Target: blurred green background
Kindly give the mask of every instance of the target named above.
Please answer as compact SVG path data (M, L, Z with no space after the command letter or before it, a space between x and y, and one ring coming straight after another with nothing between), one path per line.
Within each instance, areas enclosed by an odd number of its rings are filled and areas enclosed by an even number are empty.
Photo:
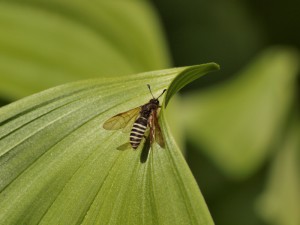
M183 90L183 103L188 115L185 114L187 126L187 149L186 156L189 164L206 200L215 223L220 225L257 224L300 225L300 170L299 166L300 138L299 116L300 94L299 62L300 34L299 26L300 18L300 2L295 0L279 1L281 0L269 1L246 0L242 1L228 0L195 1L197 0L177 1L166 0L164 1L152 0L159 13L167 38L174 66L195 64L202 62L215 61L221 65L221 72L203 77Z
M300 225L300 171L299 167L300 135L299 101L300 95L299 62L300 36L299 24L300 20L300 4L297 0L275 1L196 0L176 1L167 0L137 1L132 0L108 2L100 0L91 2L62 0L47 1L41 0L6 1L0 0L0 104L4 105L47 88L68 82L95 77L118 76L176 66L199 64L212 61L221 65L221 71L204 77L185 88L180 96L173 101L171 125L179 140L186 140L182 145L186 150L186 158L205 198L215 223L221 225L264 225Z

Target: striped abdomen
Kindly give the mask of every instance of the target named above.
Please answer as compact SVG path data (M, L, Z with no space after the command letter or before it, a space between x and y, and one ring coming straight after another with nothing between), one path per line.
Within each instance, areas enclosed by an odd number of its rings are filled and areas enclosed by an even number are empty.
M133 149L137 149L137 148L141 142L142 139L146 130L147 126L147 120L146 118L141 116L141 117L138 118L133 125L130 135L130 143Z

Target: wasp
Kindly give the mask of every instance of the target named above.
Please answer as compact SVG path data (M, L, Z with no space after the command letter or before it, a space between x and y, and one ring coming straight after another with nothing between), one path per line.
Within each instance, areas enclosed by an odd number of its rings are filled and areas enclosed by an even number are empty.
M130 146L134 149L137 149L141 142L143 137L145 137L145 133L148 128L150 128L150 141L151 145L155 140L163 149L165 145L161 130L158 121L158 110L160 107L158 98L162 96L166 90L165 88L162 93L156 98L154 97L149 84L146 84L153 98L147 103L141 106L137 107L125 112L120 113L114 116L109 119L103 124L103 128L107 130L116 130L121 129L125 132L129 130L130 134L129 143L124 144Z

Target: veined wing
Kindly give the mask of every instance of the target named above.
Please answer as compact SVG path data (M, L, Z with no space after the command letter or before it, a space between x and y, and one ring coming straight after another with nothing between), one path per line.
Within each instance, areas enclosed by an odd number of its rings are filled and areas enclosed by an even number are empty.
M160 126L158 122L157 112L155 111L153 111L151 116L151 120L153 120L149 123L151 124L151 129L152 131L150 133L152 137L153 138L154 138L157 143L163 148L165 147L165 144L162 132ZM151 137L150 138L151 140Z
M112 117L106 121L104 122L103 127L104 129L109 130L115 130L122 129L125 131L130 130L132 125L139 114L141 107L137 107L128 111L120 113Z
M123 151L128 149L132 149L132 147L130 143L131 142L127 142L123 144L118 147L117 146L117 150L119 150Z

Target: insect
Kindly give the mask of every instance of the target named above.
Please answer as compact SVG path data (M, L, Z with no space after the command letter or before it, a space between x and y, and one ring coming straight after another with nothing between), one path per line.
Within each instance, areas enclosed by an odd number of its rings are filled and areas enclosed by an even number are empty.
M145 137L145 133L148 127L150 128L150 141L151 145L155 140L163 149L165 144L162 134L161 129L158 122L158 112L157 112L160 107L158 98L162 96L166 90L165 88L162 93L156 98L153 95L149 84L147 84L149 90L153 98L147 103L143 105L130 110L125 112L120 113L114 116L109 119L103 124L103 128L107 130L114 130L123 129L123 131L131 131L129 141L130 144L133 149L137 149L141 142L143 137Z

